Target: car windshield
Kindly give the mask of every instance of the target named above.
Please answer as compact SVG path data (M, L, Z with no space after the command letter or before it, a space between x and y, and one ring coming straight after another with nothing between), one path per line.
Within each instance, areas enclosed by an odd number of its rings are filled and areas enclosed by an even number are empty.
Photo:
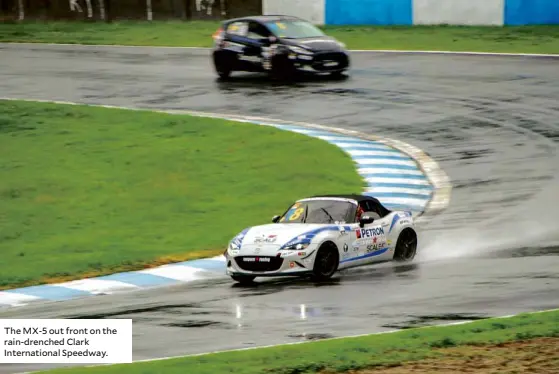
M319 224L341 224L346 223L346 221L355 207L352 203L346 201L338 200L319 199L317 200L310 200L297 202L291 206L287 212L280 218L279 223L296 223Z
M266 23L267 27L278 37L282 38L293 39L305 38L320 37L325 35L322 31L310 23L305 21L295 20L283 20L279 21Z

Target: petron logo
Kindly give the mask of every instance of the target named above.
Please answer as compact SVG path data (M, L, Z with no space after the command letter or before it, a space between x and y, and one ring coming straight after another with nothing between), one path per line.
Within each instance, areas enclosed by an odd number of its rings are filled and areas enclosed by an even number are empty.
M380 235L384 235L384 230L381 226L376 228L366 229L357 229L356 231L356 235L357 239L374 237Z

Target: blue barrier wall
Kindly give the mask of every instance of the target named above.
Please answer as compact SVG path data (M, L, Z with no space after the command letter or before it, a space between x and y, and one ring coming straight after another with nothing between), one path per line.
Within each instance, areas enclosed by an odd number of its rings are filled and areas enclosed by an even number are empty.
M329 25L413 25L412 4L412 0L325 0L325 22Z
M504 21L505 25L519 25L542 24L559 24L559 0L505 0L505 14Z

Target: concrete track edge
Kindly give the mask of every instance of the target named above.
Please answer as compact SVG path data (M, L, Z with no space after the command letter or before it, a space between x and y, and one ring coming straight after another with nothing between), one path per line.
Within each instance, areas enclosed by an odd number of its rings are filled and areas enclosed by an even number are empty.
M29 303L57 301L107 294L118 291L130 291L155 286L162 286L195 281L216 277L219 269L224 263L223 255L209 258L165 265L155 268L113 274L100 277L87 278L55 284L50 284L4 290L0 292L0 305L12 307L24 306ZM183 110L161 110L142 108L79 103L62 101L23 99L6 97L0 97L0 100L37 102L87 106L175 114L183 114L252 123L257 125L282 126L290 126L321 131L331 134L338 134L382 144L387 147L392 148L405 155L415 162L418 168L433 187L431 196L424 208L417 215L416 221L420 221L430 216L438 214L448 206L452 187L448 177L435 161L424 152L416 147L398 140L368 135L355 131L303 122L284 121L277 119L229 114L222 114ZM138 281L133 279L139 275L151 279Z

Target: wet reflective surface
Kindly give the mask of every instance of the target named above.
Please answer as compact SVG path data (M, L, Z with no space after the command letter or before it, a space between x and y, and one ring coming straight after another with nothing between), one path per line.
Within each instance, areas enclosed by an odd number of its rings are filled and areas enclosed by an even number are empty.
M161 289L34 306L0 312L0 317L134 318L134 359L139 359L349 335L474 319L559 307L559 226L557 216L559 205L559 155L559 60L504 57L362 53L352 55L353 69L349 80L308 79L292 84L275 84L259 75L245 75L228 82L216 82L207 51L137 48L55 47L0 45L0 92L5 96L169 109L187 109L262 116L324 124L400 139L427 151L449 175L454 186L450 207L442 214L421 225L418 263L398 268L390 264L347 271L330 282L318 285L306 280L265 280L253 287L234 286L226 279ZM4 366L0 372L22 371L24 367Z

